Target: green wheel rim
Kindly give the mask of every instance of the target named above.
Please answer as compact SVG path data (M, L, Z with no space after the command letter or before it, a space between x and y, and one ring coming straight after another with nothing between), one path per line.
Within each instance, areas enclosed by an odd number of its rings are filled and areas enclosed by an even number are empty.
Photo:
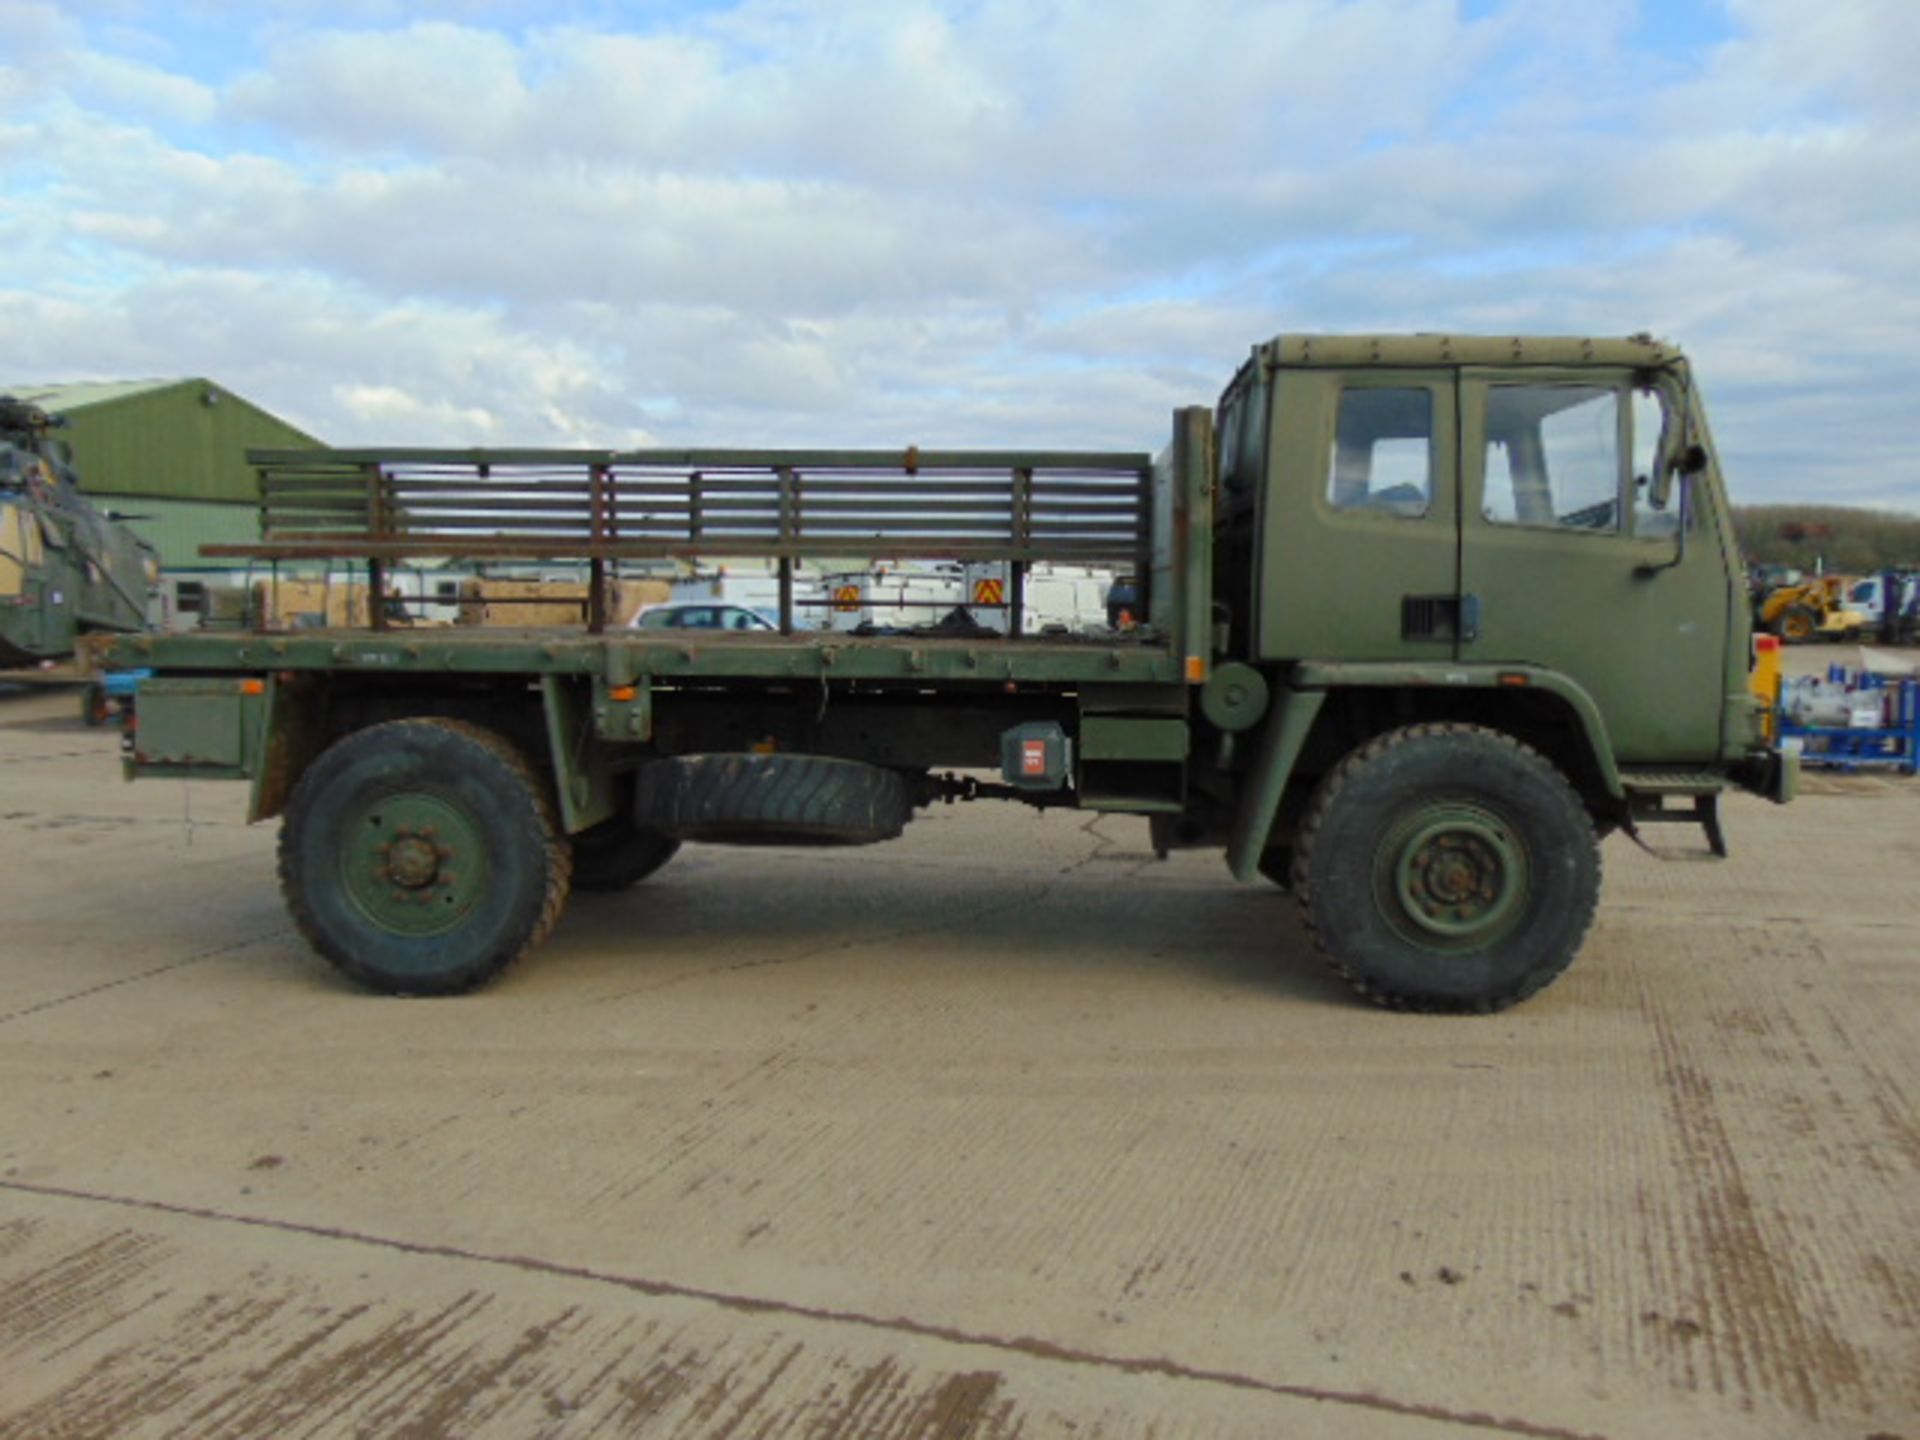
M1421 807L1395 824L1375 852L1374 893L1381 910L1404 938L1426 949L1451 953L1483 950L1513 930L1523 918L1531 879L1525 848L1511 828L1490 811L1464 802L1438 802Z
M437 935L457 927L471 912L486 892L488 875L483 835L457 807L429 793L405 792L386 795L364 805L349 821L342 852L345 887L357 908L377 927L396 934L419 937Z

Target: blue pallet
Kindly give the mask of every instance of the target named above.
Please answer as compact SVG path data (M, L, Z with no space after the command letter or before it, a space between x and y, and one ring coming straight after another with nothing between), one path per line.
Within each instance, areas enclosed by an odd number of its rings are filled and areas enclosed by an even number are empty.
M1878 727L1805 726L1792 722L1782 710L1777 713L1781 740L1798 739L1802 742L1801 763L1807 767L1854 771L1873 768L1890 768L1909 776L1920 772L1920 680L1851 673L1839 666L1829 667L1828 681L1858 692L1889 691L1894 723Z

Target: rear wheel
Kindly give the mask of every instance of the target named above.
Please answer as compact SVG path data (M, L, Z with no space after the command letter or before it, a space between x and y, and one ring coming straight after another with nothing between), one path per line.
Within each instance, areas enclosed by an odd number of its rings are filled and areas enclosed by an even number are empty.
M393 721L356 732L333 744L307 769L289 802L280 838L280 878L294 920L313 947L343 974L371 988L393 994L443 995L466 991L489 980L546 936L559 916L569 889L571 855L557 829L547 789L519 751L498 734L465 722L439 718Z
M1363 995L1388 1007L1423 1011L1490 1012L1527 998L1557 977L1577 954L1597 904L1601 866L1591 819L1561 773L1541 755L1504 734L1468 725L1430 723L1387 733L1354 752L1323 781L1309 809L1295 857L1293 879L1309 926L1327 961Z
M88 684L83 690L81 704L81 713L84 723L90 727L99 727L104 725L110 717L110 702L104 686L97 682Z
M627 889L663 866L678 850L681 842L656 831L636 828L630 806L608 819L572 836L572 885L575 890L610 892Z
M1260 874L1283 890L1291 889L1293 882L1292 870L1293 860L1291 848L1284 846L1273 846L1264 851L1256 864Z

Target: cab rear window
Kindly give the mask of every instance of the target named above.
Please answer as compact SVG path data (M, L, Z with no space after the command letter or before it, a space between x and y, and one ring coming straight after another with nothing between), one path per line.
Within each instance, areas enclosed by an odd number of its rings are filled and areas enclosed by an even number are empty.
M1334 508L1413 518L1427 515L1433 494L1433 395L1429 389L1421 388L1351 388L1342 392L1328 475L1327 499Z

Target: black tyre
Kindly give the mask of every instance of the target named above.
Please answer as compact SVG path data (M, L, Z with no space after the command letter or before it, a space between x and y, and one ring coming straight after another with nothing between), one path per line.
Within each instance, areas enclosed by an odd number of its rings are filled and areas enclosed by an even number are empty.
M1286 846L1273 846L1264 851L1256 865L1261 875L1283 890L1290 890L1293 884L1292 866L1293 856L1291 848Z
M569 890L571 855L558 831L546 787L517 749L493 731L452 719L417 719L391 722L358 731L333 744L305 771L289 802L280 838L280 877L294 920L313 947L343 974L373 989L396 994L437 995L460 993L488 981L551 931Z
M732 753L673 757L652 762L640 770L635 815L640 825L676 839L741 844L792 845L840 845L872 843L899 835L912 814L912 801L905 781L897 772L850 760L805 755Z
M619 814L572 836L572 885L575 890L610 892L624 890L645 879L674 856L681 842L655 831L636 828L630 808L623 808Z
M84 723L90 727L99 727L104 725L110 717L110 704L104 685L90 682L83 690L81 700L81 713Z
M1575 956L1591 922L1600 889L1600 859L1591 819L1560 771L1537 752L1504 734L1469 725L1428 723L1387 733L1352 753L1323 781L1311 804L1295 855L1294 886L1317 944L1332 967L1369 999L1394 1009L1491 1013L1525 998L1557 978Z
M1799 603L1787 606L1776 619L1775 632L1784 643L1805 643L1815 638L1819 630L1819 618L1810 607Z

